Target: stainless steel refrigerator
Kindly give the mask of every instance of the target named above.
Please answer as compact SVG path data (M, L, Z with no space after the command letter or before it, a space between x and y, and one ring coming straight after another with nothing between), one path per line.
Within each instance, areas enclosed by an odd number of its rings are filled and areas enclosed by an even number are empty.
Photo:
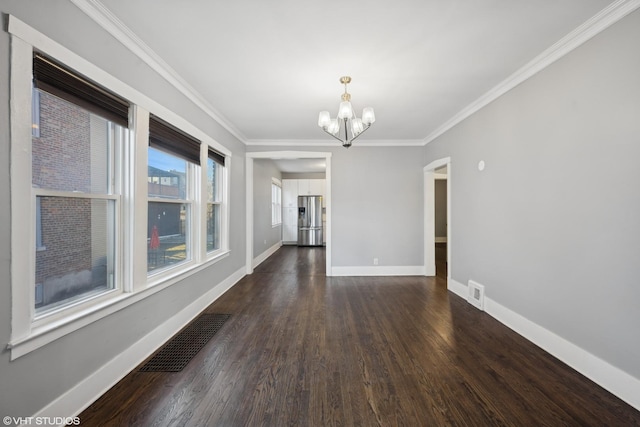
M322 205L322 196L298 196L298 246L323 246L323 241Z

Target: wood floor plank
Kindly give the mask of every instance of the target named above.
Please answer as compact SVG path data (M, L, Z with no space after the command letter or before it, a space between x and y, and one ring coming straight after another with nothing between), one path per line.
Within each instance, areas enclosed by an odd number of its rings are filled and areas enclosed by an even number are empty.
M495 320L446 290L446 262L439 260L437 277L325 277L325 252L323 248L283 247L204 311L233 314L227 322L181 373L132 372L80 415L83 426L127 425L154 426L607 426L640 426L640 413Z

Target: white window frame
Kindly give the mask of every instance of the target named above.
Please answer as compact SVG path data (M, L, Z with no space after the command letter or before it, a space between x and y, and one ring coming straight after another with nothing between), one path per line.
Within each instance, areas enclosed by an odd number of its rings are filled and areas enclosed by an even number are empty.
M125 84L10 14L8 24L11 41L10 85L11 171L11 252L11 337L8 347L14 360L57 339L146 298L208 267L229 255L229 178L231 174L231 152L178 115ZM81 302L46 318L35 319L35 304L36 200L32 184L31 148L32 144L32 61L34 49L53 58L131 102L128 136L129 142L124 148L122 167L117 172L122 180L122 192L120 204L117 222L116 272L120 286L116 292L108 292L100 297ZM194 198L192 209L193 260L148 278L146 261L147 213L147 148L150 111L178 128L201 140L201 163L207 161L207 145L224 155L221 231L221 248L211 254L206 254L206 240L199 237L207 217L201 213L206 207L203 197L203 178L196 179L193 186ZM200 166L202 176L206 177L206 170ZM200 176L196 167L194 177Z
M180 272L190 268L199 262L201 258L199 246L198 238L201 233L196 233L200 213L195 207L198 201L203 199L199 196L200 180L200 166L199 166L185 159L187 165L186 176L186 198L182 199L174 198L152 197L147 196L147 207L150 202L166 203L184 205L188 205L185 235L186 235L186 250L190 258L182 262L171 265L157 270L147 271L149 285L155 285L168 278L175 276L176 272ZM145 247L145 256L149 248ZM145 261L145 266L148 261L148 255ZM147 175L144 182L148 182ZM149 219L145 218L145 225ZM173 155L168 150L166 153Z
M207 186L202 184L202 191L201 199L203 200L201 212L201 228L205 236L202 240L201 246L207 260L214 260L229 252L229 204L228 200L229 194L229 174L231 157L227 155L225 159L225 166L218 164L217 172L215 178L218 182L218 188L221 193L220 200L213 203L221 205L220 214L220 230L221 228L220 248L211 251L207 251L206 233L207 229L207 207L208 201ZM209 147L215 151L224 153L228 151L211 139L201 143L202 183L206 184L208 179L207 172L208 174Z
M274 228L282 225L282 182L278 179L272 176L271 191L271 203L272 207L271 211L272 219L272 228Z

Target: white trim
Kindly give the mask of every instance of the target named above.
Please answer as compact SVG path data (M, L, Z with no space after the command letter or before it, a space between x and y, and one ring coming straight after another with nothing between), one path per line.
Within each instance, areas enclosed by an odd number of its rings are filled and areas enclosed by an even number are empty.
M33 305L35 290L33 285L25 287L25 283L35 284L35 256L16 256L16 254L28 254L35 249L35 230L31 225L35 223L35 200L30 189L26 191L24 183L32 183L32 155L31 132L28 122L31 117L31 104L32 46L12 34L11 39L10 125L11 139L10 160L11 208L11 308L11 339L28 336L35 313ZM16 23L10 18L9 27ZM28 220L24 220L26 214L31 216Z
M261 264L264 261L276 252L281 246L282 248L282 242L280 241L269 248L259 255L253 259L252 266L254 268Z
M203 96L184 79L116 16L98 0L71 0L71 2L127 48L135 55L148 65L187 98L239 140L243 142L247 139L238 128L237 128L210 104Z
M449 278L447 281L447 289L454 294L466 300L467 298L467 286L453 279Z
M496 86L467 106L432 132L424 140L422 144L426 145L487 105L569 53L630 13L640 6L640 0L618 0L608 6L561 39Z
M485 296L485 311L494 318L574 369L640 411L640 379L636 378L581 348L491 299Z
M355 146L420 146L427 144L502 95L572 51L619 20L640 7L640 0L617 0L598 13L547 49L509 77L463 109L421 140L363 140L358 142ZM248 140L241 131L220 113L198 92L106 7L98 0L70 0L82 11L154 70L196 105L228 131L246 145L259 146L339 146L339 143L323 140Z
M244 268L241 268L196 300L159 326L69 390L37 412L33 417L59 417L63 414L70 414L65 416L76 416L80 413L112 387L138 365L229 289L244 277Z
M334 266L332 270L332 275L335 276L425 276L425 270L424 266Z
M324 158L326 163L325 174L325 193L324 197L326 218L326 222L324 232L326 239L325 243L326 251L326 275L331 277L332 273L331 226L332 222L331 207L331 152L293 151L263 151L261 152L247 152L245 168L246 172L246 252L246 264L247 274L251 274L253 270L252 264L253 262L253 167L254 159L293 159Z
M325 140L321 139L305 140L294 140L278 139L272 140L266 139L260 140L254 139L250 140L244 141L247 146L261 146L265 147L276 146L287 146L304 147L311 146L334 147L342 147L341 143L329 139ZM359 146L368 147L388 147L411 146L424 146L425 144L424 140L420 139L420 140L363 140L358 139L351 148L355 148Z
M484 311L491 316L529 341L538 346L551 355L557 358L586 377L637 409L640 410L640 379L634 377L563 338L524 317L495 301L485 296L484 303ZM448 282L448 290L467 301L467 286L450 278Z
M424 185L423 189L424 219L424 230L423 234L424 248L424 275L429 276L436 276L435 257L435 243L438 241L435 235L435 179L442 179L442 175L447 181L447 233L446 242L451 242L451 178L451 157L446 157L431 162L423 168L423 175ZM447 279L451 280L451 244L447 244ZM447 174L435 173L435 170L447 165Z
M134 104L130 124L132 128L133 140L129 145L129 161L125 162L126 166L130 168L126 173L126 194L131 201L125 205L128 211L123 214L127 219L123 237L127 235L134 236L147 236L148 210L148 187L147 180L137 179L136 172L148 170L148 144L137 144L136 141L143 141L148 139L149 131L149 111ZM147 285L148 263L146 238L130 239L122 238L123 244L126 245L131 257L124 257L125 275L124 280L128 279L130 282L124 281L125 291L130 292L142 291Z
M447 241L447 237L445 236L443 237L435 237L435 243L446 243Z
M254 204L253 195L254 163L253 158L247 157L245 159L245 229L246 227L245 240L246 249L245 256L245 262L246 274L253 274L253 218Z
M163 282L134 293L124 293L116 297L92 306L73 315L45 325L39 328L31 328L30 335L11 341L7 346L11 351L11 360L14 360L61 337L125 308L162 290L173 284L178 282L209 267L220 260L228 256L230 252L224 252L217 257L186 271L181 271Z

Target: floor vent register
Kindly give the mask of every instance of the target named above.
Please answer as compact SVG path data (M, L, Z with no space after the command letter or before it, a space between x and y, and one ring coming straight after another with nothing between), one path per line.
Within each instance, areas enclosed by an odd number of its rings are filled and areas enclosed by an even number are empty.
M212 314L206 313L199 316L169 341L138 370L141 372L178 372L185 368L192 358L199 352L224 324L230 316L229 314Z

